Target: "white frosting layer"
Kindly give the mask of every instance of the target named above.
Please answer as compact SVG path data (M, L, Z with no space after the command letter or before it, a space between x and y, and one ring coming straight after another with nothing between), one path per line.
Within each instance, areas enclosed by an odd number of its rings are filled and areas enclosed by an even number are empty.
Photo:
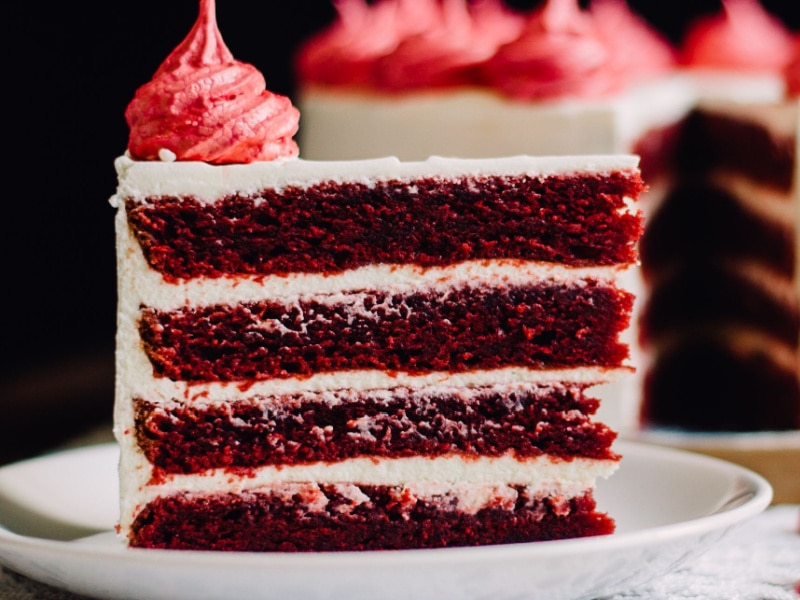
M420 495L441 493L443 486L473 484L484 484L488 490L501 485L524 485L541 495L577 496L594 487L597 478L610 476L618 467L618 461L578 459L568 461L546 456L521 460L511 455L496 457L466 458L455 455L441 457L434 460L424 457L389 459L360 458L334 463L317 463L293 466L265 467L251 471L244 477L235 476L225 470L216 470L198 475L173 475L162 483L149 483L150 468L139 454L123 453L120 467L122 487L121 525L123 534L130 526L137 513L148 503L158 497L180 492L197 493L244 493L266 488L276 483L350 483L397 486L412 486Z
M234 383L189 383L157 379L152 382L134 386L130 395L157 404L174 407L176 403L202 407L227 404L246 398L257 398L266 407L285 401L285 396L296 396L305 401L323 402L332 405L350 401L359 401L365 392L376 402L417 394L421 399L432 396L455 396L466 402L491 388L500 394L510 394L518 391L543 397L552 393L553 388L561 389L596 386L616 378L627 371L623 369L586 368L558 370L535 370L518 367L510 367L496 370L477 370L460 373L438 372L422 375L411 375L399 372L390 374L383 371L350 371L318 375L307 378L295 378L247 383L246 390Z
M403 387L414 389L433 386L454 387L476 387L499 384L515 384L523 382L546 385L556 382L596 385L615 380L629 373L628 369L583 368L564 370L537 370L520 367L511 367L493 370L475 370L461 373L433 372L421 375L375 370L358 370L319 374L306 378L271 379L246 383L244 387L237 382L189 383L152 377L152 367L143 352L137 352L137 359L124 361L125 369L118 378L119 391L130 397L139 397L158 402L175 399L187 402L200 401L211 404L219 404L247 397L263 397L294 394L305 391L322 392L327 390L350 389L357 391L388 389Z
M509 156L503 153L504 158L476 160L433 156L424 161L402 162L394 156L363 161L311 161L299 159L290 159L245 164L215 165L199 162L179 162L135 161L126 156L118 157L115 163L118 176L117 194L111 198L112 205L118 206L125 197L140 198L154 195L191 196L201 201L212 202L227 195L236 194L251 195L268 188L306 187L323 182L343 183L347 182L374 185L376 181L398 180L403 181L419 178L444 178L519 175L540 176L570 174L583 171L604 173L637 168L638 157L629 155L543 156Z

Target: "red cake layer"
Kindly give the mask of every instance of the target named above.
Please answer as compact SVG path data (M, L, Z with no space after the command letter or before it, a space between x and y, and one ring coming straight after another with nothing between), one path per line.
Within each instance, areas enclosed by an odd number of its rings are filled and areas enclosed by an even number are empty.
M286 304L268 301L232 306L214 306L165 312L148 309L142 311L139 327L146 352L157 376L186 381L247 381L356 369L374 369L417 373L435 371L461 372L474 369L491 369L515 365L539 368L586 366L618 366L628 355L628 346L617 339L619 332L628 327L633 295L590 279L585 285L546 285L527 287L477 288L455 288L436 295L419 293L389 295L375 291L365 296L354 294L336 305L309 300Z
M581 265L629 263L637 259L634 243L641 231L641 216L625 212L624 196L636 197L644 186L638 173L621 173L538 178L526 177L489 177L439 181L431 179L379 182L373 187L356 183L340 184L322 183L306 189L290 187L279 190L265 190L257 196L232 196L207 205L188 198L161 197L142 203L129 198L126 203L128 220L149 264L168 279L221 276L227 274L284 274L294 272L336 272L377 263L434 266L475 259L521 258Z
M497 456L510 452L520 456L552 455L567 459L578 456L599 459L617 459L610 447L616 435L605 425L591 422L589 418L597 409L599 401L583 396L584 385L570 389L560 386L543 386L533 389L484 388L471 394L458 390L396 388L387 392L333 392L244 400L222 405L207 405L171 403L164 407L139 399L134 402L137 442L153 466L166 473L188 473L223 467L252 467L341 460L365 456L397 457L436 456L455 453L468 456Z
M645 376L642 416L643 423L648 426L670 427L701 431L743 431L800 429L800 389L796 370L779 364L763 351L743 352L726 343L724 339L702 338L684 340L681 344L659 354L654 365Z
M596 512L594 499L590 493L570 500L529 498L522 487L513 510L500 506L481 509L475 514L458 512L448 507L419 500L411 504L398 497L398 490L381 486L360 486L361 492L369 496L371 501L354 506L332 486L321 486L329 504L322 512L311 511L304 499L296 495L292 499L257 493L204 495L183 494L158 499L146 506L133 525L131 543L133 547L230 551L316 551L430 548L528 542L609 534L614 531L614 523L606 514Z

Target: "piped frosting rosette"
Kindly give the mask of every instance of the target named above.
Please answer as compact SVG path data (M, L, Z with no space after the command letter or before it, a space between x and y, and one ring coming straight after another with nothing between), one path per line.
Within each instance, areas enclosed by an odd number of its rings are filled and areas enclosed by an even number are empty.
M625 0L593 0L590 5L590 11L600 36L602 36L613 54L614 67L632 80L644 79L662 74L674 68L677 63L677 51L669 41L640 16L632 11Z
M416 34L430 27L435 14L430 8L428 1L410 0L382 0L369 4L364 0L335 0L338 17L331 26L309 39L300 49L296 61L296 67L301 80L318 84L354 87L374 87L375 64L383 57L394 51L403 39Z
M757 0L723 0L723 11L697 19L688 30L683 41L681 61L687 66L740 71L765 71L780 72L792 57L792 37L781 21L766 12Z
M486 63L482 74L489 84L509 96L522 100L574 97L595 97L608 94L621 88L627 79L614 65L614 57L589 14L581 10L576 0L548 0L543 7L531 13L520 36L511 42L500 47L494 57Z
M222 39L217 26L214 0L201 0L199 17L186 39L166 58L150 81L138 89L125 114L130 130L128 152L134 159L145 160L173 159L185 161L202 161L215 164L245 163L297 156L298 148L292 138L298 130L299 113L288 98L267 91L264 77L254 66L235 60Z
M402 39L395 50L380 59L375 68L375 85L380 89L392 91L472 85L477 83L476 68L493 56L499 46L512 40L520 33L523 22L522 16L505 8L499 0L483 0L467 3L463 0L433 0L419 3L426 6L430 15L427 21L430 25L421 31Z
M800 98L800 33L794 39L792 58L788 62L783 71L787 96L791 98Z

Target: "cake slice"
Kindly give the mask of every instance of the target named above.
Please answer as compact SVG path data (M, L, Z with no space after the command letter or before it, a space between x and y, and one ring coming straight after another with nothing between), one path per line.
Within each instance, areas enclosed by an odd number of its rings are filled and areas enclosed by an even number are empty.
M211 1L203 1L198 24L128 107L131 139L126 155L117 159L118 187L115 195L119 288L115 432L120 445L120 537L133 547L249 551L308 551L422 548L525 542L612 533L614 520L597 508L593 493L597 479L611 475L621 460L611 447L616 433L592 418L599 405L590 388L629 373L628 348L620 336L629 325L633 296L619 281L636 260L642 224L636 200L643 187L634 156L454 159L317 162L300 160L290 137L297 128L297 112L229 54L218 34ZM220 86L188 86L186 80L214 78ZM158 111L172 103L186 112ZM173 121L197 124L177 131ZM201 103L187 96L210 93Z

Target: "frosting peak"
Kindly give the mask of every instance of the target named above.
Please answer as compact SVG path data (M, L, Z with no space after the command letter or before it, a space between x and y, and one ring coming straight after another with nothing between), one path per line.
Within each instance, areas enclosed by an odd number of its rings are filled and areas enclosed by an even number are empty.
M166 153L174 155L177 160L200 161L216 164L241 163L297 156L298 148L292 138L298 129L299 113L288 98L269 92L262 74L252 65L236 61L222 39L216 21L214 0L200 0L199 16L188 36L178 45L160 66L151 80L137 90L125 113L130 130L128 152L134 159L157 160Z
M500 47L495 55L485 66L485 78L498 89L513 97L521 99L541 99L571 97L588 97L604 95L619 88L622 83L619 73L611 64L612 55L589 14L583 11L575 0L547 0L545 5L530 15L519 38Z
M334 4L339 18L329 27L311 38L301 47L297 57L297 68L302 80L331 85L372 87L375 65L380 58L394 51L401 39L419 32L428 27L431 14L426 3L413 0L379 0L372 4L367 4L366 0L335 0Z
M677 60L677 53L669 41L640 16L632 11L625 0L592 0L590 10L600 34L604 38L612 53L615 68L632 79L645 78L661 74L675 67Z
M723 11L717 14L698 19L687 32L684 41L682 61L689 66L734 70L780 72L791 58L792 36L779 20L766 12L757 0L723 0Z
M800 97L800 33L794 39L792 58L788 62L783 72L786 88L786 92L789 97L796 98Z
M498 46L518 36L522 20L502 6L498 0L476 1L468 5L464 0L442 0L428 5L430 11L429 26L422 31L402 39L395 50L381 59L376 65L375 80L377 88L397 91L412 89L476 84L476 67L492 57Z
M215 8L215 0L201 0L198 18L189 34L172 52L159 67L154 76L158 77L171 72L182 74L213 65L228 65L236 62L232 54L224 42L217 26Z

